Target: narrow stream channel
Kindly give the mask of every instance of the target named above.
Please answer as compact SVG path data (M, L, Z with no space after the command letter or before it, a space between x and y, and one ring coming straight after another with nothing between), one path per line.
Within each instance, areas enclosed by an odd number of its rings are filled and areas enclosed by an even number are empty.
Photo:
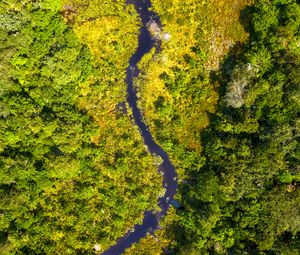
M138 126L145 143L150 153L160 156L163 160L163 162L159 167L158 171L163 172L163 186L166 190L164 196L159 198L158 204L161 209L161 212L154 213L151 211L145 211L142 225L134 225L134 232L129 232L119 239L118 239L116 244L101 254L102 255L119 255L121 254L134 243L145 237L148 233L153 234L154 232L159 226L160 219L165 215L172 202L177 189L177 180L175 168L170 161L166 152L157 144L155 142L147 126L143 121L141 113L137 105L137 96L133 84L133 79L139 75L140 71L137 66L138 63L144 55L148 53L154 46L156 50L156 54L160 52L160 42L153 39L150 34L147 28L147 24L150 22L154 22L160 26L162 25L157 14L150 10L151 6L150 0L128 0L126 4L133 4L141 19L142 24L138 41L138 47L136 51L129 60L129 66L127 69L126 84L127 82L127 100L133 112L133 117L136 124Z

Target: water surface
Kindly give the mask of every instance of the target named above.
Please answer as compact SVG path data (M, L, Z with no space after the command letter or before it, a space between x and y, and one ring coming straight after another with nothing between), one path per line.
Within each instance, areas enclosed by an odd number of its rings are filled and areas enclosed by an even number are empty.
M133 79L139 75L140 71L137 66L138 63L144 55L148 53L154 46L158 54L160 50L160 41L152 38L146 26L151 22L154 22L160 26L162 25L157 14L150 10L151 6L150 0L128 0L126 4L133 4L141 19L142 23L138 40L138 47L136 51L129 60L129 65L126 71L127 95L127 100L132 110L135 123L139 128L145 144L151 154L155 154L159 156L163 159L163 163L159 167L158 171L163 172L163 186L166 190L164 196L159 198L158 204L162 211L154 213L151 211L146 211L144 214L143 224L134 226L134 231L126 233L124 236L117 240L116 244L101 254L104 255L119 255L121 254L134 243L145 237L148 233L152 234L159 226L160 219L165 215L173 200L177 187L177 181L175 169L169 159L167 154L154 140L147 126L143 121L140 110L137 106L137 96L133 84Z

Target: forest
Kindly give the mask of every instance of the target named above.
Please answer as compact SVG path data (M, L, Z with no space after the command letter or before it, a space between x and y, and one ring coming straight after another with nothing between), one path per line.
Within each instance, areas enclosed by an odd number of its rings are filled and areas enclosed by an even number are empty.
M178 187L175 199L180 206L172 206L153 235L149 234L125 251L124 255L215 255L219 254L240 255L300 255L300 2L296 0L151 0L153 10L160 18L165 37L161 38L160 53L151 50L139 63L140 73L134 83L143 118L155 140L169 156L176 169L178 177ZM160 211L157 201L165 192L162 186L162 176L157 170L161 162L159 157L150 153L144 143L142 135L133 120L133 113L126 100L126 71L130 58L138 47L138 38L141 19L132 4L127 4L125 0L2 0L0 6L0 255L100 254L113 245L137 224L142 222L145 210Z

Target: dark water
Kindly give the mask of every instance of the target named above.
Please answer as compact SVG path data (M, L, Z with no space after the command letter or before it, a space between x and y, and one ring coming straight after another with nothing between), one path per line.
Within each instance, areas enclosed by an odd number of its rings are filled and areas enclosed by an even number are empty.
M140 28L139 43L137 50L132 56L129 61L129 66L127 69L127 75L126 79L127 85L127 100L131 108L132 108L134 120L140 131L144 140L145 145L147 146L150 153L155 154L161 157L163 161L158 170L163 173L163 185L166 189L166 192L163 197L159 198L158 204L162 211L155 213L149 211L145 211L142 225L134 225L134 231L126 233L123 237L117 240L117 244L109 248L109 249L102 253L102 255L119 255L121 254L134 243L138 242L141 238L145 237L147 233L153 233L159 226L160 219L165 215L173 200L177 187L176 174L174 166L172 165L166 152L157 144L155 142L145 123L143 122L141 113L137 106L137 99L136 92L133 86L133 79L139 75L140 71L137 67L138 63L144 55L150 51L155 46L157 54L160 50L160 42L151 38L151 36L147 28L147 24L151 21L155 21L159 25L161 25L160 20L156 13L149 10L151 6L150 0L128 0L126 4L134 4L135 7L142 21L142 27Z

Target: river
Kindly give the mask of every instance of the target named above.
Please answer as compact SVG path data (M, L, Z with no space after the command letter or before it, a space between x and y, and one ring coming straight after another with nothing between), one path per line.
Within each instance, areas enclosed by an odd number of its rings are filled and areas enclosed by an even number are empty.
M105 251L100 255L119 255L121 254L134 243L145 237L148 233L153 234L154 232L159 226L160 219L165 215L173 200L177 189L177 178L175 169L170 160L167 154L154 140L147 126L143 121L142 115L140 110L137 106L137 96L133 84L133 79L139 75L140 71L137 66L138 63L144 55L148 53L154 46L158 54L161 49L161 42L157 38L153 40L146 26L151 22L155 22L161 29L161 23L157 14L151 10L150 12L151 4L150 0L128 0L126 4L133 4L141 19L142 23L138 40L138 47L136 51L129 60L129 65L126 71L127 95L127 101L132 110L135 123L139 128L145 144L152 155L156 155L162 158L163 162L158 169L159 172L163 173L163 186L166 190L164 196L158 199L158 204L161 210L155 213L151 211L146 211L144 214L143 223L134 226L134 231L127 232L122 238L118 239L116 244Z

